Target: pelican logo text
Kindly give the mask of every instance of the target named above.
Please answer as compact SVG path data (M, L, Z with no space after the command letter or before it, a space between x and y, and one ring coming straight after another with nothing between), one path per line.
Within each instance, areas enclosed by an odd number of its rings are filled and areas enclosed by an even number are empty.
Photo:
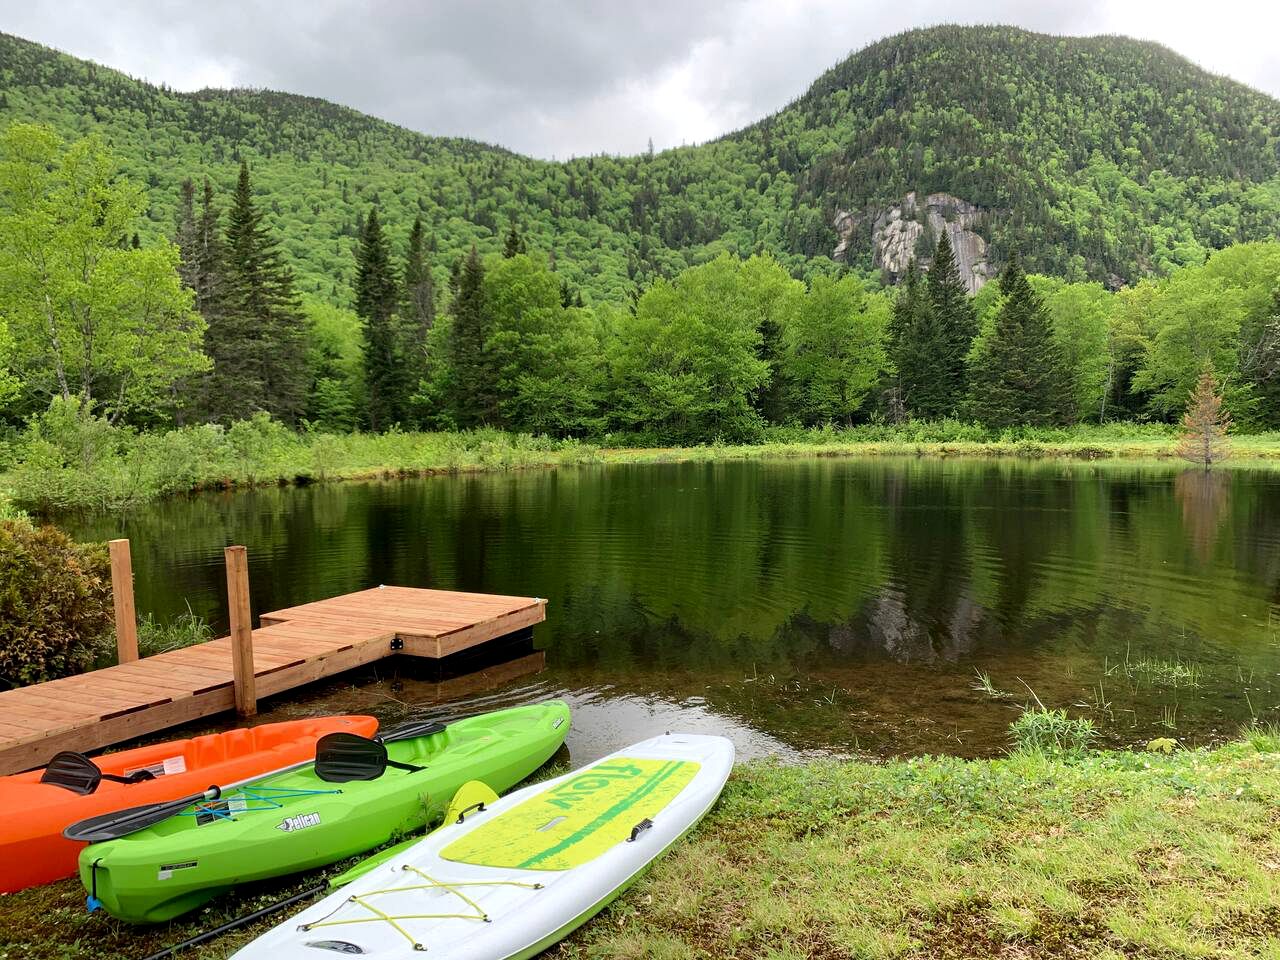
M614 781L630 779L642 776L643 772L640 768L630 765L598 765L553 790L548 798L548 803L560 809L567 810L597 791L607 788Z
M308 814L286 817L281 823L277 825L277 829L286 832L290 832L315 826L320 823L320 816L317 812Z

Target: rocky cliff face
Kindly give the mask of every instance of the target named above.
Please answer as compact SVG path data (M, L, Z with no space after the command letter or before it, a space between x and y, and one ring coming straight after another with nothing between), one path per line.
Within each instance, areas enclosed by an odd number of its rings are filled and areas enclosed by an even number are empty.
M988 260L986 241L976 231L990 213L960 198L944 193L933 193L921 201L913 191L893 206L856 213L839 210L832 224L841 239L832 254L836 260L844 260L855 246L865 241L868 226L874 265L896 278L902 275L913 257L927 270L930 255L943 231L947 234L954 249L961 276L973 294L997 273L994 267Z

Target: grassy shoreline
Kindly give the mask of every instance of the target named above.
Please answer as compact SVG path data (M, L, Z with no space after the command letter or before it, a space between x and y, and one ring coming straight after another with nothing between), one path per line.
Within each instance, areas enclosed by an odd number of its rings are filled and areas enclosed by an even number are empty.
M702 825L616 904L549 955L570 958L748 958L1137 956L1280 957L1280 736L1255 729L1244 739L1210 751L1092 751L1056 758L1029 751L990 761L924 757L881 764L836 760L788 766L763 761L738 766L719 804ZM286 883L256 885L169 925L136 929L83 909L83 890L71 880L0 898L0 956L10 960L121 960L142 955L312 885L315 874ZM197 958L223 957L272 925L268 919L189 954Z
M12 444L5 469L0 470L0 516L5 515L5 499L30 510L121 509L180 494L217 489L598 464L632 464L824 457L883 457L1063 459L1077 461L1172 461L1177 436L1169 426L1122 424L1039 430L1027 429L991 434L971 425L948 423L827 430L772 429L757 443L665 447L632 445L637 438L603 437L599 444L499 432L351 434L295 433L271 421L257 420L226 427L201 426L153 434L92 426L63 435L42 436ZM1280 464L1280 433L1235 437L1229 467L1274 468Z

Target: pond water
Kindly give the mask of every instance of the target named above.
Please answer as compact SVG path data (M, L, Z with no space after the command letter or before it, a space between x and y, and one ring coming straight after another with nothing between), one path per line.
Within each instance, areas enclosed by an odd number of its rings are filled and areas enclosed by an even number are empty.
M1280 720L1280 473L1188 471L1169 466L959 460L813 459L792 461L621 465L267 489L172 500L124 515L60 519L78 538L131 538L140 612L168 618L190 608L222 630L227 622L222 546L247 544L255 613L383 583L539 596L549 599L548 618L529 643L498 645L462 662L438 666L401 660L325 682L266 705L269 719L334 710L375 712L389 721L411 714L459 714L540 697L565 696L576 713L568 750L576 763L669 728L724 732L744 756L994 754L1006 748L1008 723L1034 699L1092 717L1106 743L1127 744L1165 736L1196 744L1229 737L1252 718Z

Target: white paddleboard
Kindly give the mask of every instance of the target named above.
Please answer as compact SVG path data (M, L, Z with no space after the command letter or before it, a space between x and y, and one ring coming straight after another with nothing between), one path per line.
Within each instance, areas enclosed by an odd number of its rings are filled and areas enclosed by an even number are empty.
M409 958L423 953L444 960L509 960L532 957L564 937L614 899L653 861L690 830L715 803L732 769L735 749L726 738L690 734L667 734L636 744L567 775L519 790L438 830L241 949L233 960L334 960L338 956Z

